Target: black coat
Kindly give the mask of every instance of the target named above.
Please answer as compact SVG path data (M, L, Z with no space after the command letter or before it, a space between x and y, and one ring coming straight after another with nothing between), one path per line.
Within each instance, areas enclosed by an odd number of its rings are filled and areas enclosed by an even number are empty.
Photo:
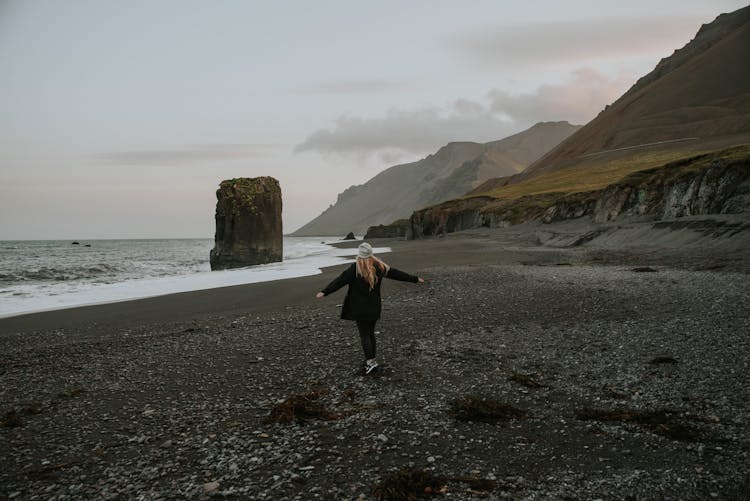
M381 308L381 300L380 289L383 277L402 281L417 283L419 278L391 267L385 272L376 267L376 271L378 276L374 288L370 290L368 281L356 274L356 263L353 263L321 291L326 295L333 293L345 285L349 286L343 305L341 315L342 319L352 320L375 321L380 318Z

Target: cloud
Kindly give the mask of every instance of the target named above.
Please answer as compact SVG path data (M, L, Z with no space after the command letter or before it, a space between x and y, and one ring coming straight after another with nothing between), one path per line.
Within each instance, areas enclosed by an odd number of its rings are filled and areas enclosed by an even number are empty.
M295 152L315 151L321 154L361 157L377 155L384 161L394 161L406 155L430 153L449 142L465 140L482 142L499 139L520 131L538 122L567 120L572 123L586 123L608 104L614 101L635 81L635 77L621 76L611 79L591 69L584 68L574 71L569 80L563 83L542 85L531 93L515 93L496 89L487 93L488 103L459 99L445 107L431 107L414 110L389 110L383 117L367 118L344 115L335 120L332 128L316 130L295 148Z
M515 123L532 123L551 120L566 120L572 123L584 124L596 116L606 105L611 103L624 93L635 81L634 75L621 74L611 79L591 68L582 68L575 71L569 81L559 84L549 84L541 86L531 93L514 94L503 90L492 90L489 94L491 111L510 116Z
M451 141L462 140L489 140L505 133L510 129L507 121L494 115L486 106L466 100L459 100L447 108L430 107L413 110L389 110L383 117L369 118L342 116L336 119L332 129L322 129L314 132L295 148L295 152L316 151L325 155L333 154L348 155L369 155L377 152L384 160L397 158L409 153L413 154L429 152Z
M280 145L252 144L208 144L206 145L194 145L179 149L165 150L149 150L121 151L104 153L97 156L97 160L110 164L125 165L179 165L248 158L262 156L268 154Z
M459 51L466 57L482 65L496 67L545 65L550 63L583 64L589 60L605 58L609 60L619 57L658 53L668 55L665 51L681 47L695 34L702 21L698 17L678 16L642 18L605 18L531 24L499 26L477 33L461 35L448 41L449 46Z
M358 80L354 81L330 82L316 84L305 86L295 89L295 92L306 94L371 94L393 92L408 89L411 85L401 82L390 81L384 80Z

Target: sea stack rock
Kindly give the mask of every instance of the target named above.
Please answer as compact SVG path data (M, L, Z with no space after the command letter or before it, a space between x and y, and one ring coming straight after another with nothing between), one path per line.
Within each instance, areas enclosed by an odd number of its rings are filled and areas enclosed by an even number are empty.
M282 200L279 182L274 178L265 176L256 178L238 178L222 181L217 192L215 245L210 254L211 270L217 270L283 261L282 209Z

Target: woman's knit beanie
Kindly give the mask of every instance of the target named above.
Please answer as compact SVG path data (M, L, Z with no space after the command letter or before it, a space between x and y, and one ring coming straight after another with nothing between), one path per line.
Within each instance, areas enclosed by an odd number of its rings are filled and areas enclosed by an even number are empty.
M357 256L360 258L367 258L372 256L373 255L373 251L372 247L369 243L363 242L365 243L360 244L358 248L358 252Z

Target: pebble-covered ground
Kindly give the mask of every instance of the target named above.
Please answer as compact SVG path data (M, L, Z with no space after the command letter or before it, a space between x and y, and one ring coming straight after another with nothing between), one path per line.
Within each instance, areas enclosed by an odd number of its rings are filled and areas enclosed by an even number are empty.
M343 292L295 309L281 307L273 313L233 317L207 317L201 321L116 330L51 331L0 337L0 499L170 499L220 497L235 499L397 499L399 493L450 499L745 499L750 489L750 290L746 273L670 269L664 265L636 272L632 263L604 266L573 259L561 263L439 267L416 270L428 280L423 286L392 282L384 284L384 313L378 328L379 374L363 377L359 342L354 324L337 319ZM293 423L268 422L271 414L290 410L281 404L296 396L307 408L298 408ZM468 398L514 411L506 418L482 415L478 406L458 409Z

